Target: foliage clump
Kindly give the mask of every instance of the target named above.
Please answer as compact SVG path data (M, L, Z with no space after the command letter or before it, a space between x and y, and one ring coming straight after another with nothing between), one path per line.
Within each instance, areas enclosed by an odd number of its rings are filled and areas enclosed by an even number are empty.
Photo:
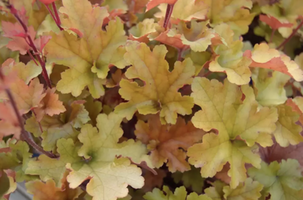
M6 200L15 191L18 182L26 182L27 191L36 199L111 200L122 199L169 200L232 200L303 199L302 153L303 99L303 44L303 2L296 0L64 0L0 0L0 200Z

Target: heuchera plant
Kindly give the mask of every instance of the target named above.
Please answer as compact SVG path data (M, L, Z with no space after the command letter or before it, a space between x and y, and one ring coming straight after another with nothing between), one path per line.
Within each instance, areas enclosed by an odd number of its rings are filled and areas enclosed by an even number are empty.
M0 7L0 162L0 199L7 199L16 188L18 182L26 182L27 191L37 200L114 200L118 199L173 200L299 200L303 199L303 138L301 134L303 123L303 58L301 42L303 38L303 1L297 0L91 0L0 0Z

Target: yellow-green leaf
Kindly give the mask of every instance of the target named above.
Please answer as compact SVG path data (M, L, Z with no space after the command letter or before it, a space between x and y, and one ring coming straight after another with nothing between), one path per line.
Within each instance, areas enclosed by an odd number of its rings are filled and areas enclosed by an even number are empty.
M253 84L256 97L256 99L261 105L266 106L273 106L283 104L287 99L286 91L285 91L284 87L290 78L290 77L284 74L277 71L273 71L266 69L261 69L261 68L257 70L256 69L252 76Z
M104 94L104 90L103 85L109 69L109 66L114 65L120 68L126 67L123 59L124 49L119 47L125 44L126 40L125 32L123 28L123 24L120 18L116 18L116 20L111 20L107 26L105 31L102 30L103 21L108 15L106 8L97 6L93 7L89 1L85 0L63 0L63 7L59 10L67 16L62 22L64 26L77 33L80 38L77 37L64 31L57 34L51 34L52 38L45 47L47 54L48 62L64 65L70 68L62 73L62 79L58 82L57 89L63 93L71 93L75 96L79 96L84 88L87 86L94 98L98 98ZM82 13L89 13L83 17Z
M110 115L100 114L97 118L97 125L98 129L87 124L82 127L81 132L78 137L81 143L83 144L77 152L78 156L65 154L64 159L68 163L67 168L72 171L67 178L71 188L77 188L84 180L91 179L87 185L87 192L97 200L110 200L126 196L128 192L127 186L129 185L135 188L143 187L144 181L141 175L141 170L130 162L129 157L134 163L139 163L143 161L149 161L146 157L147 150L142 143L129 140L118 144L118 139L122 136L123 132L120 126L122 120L121 116L111 113ZM68 152L73 152L74 145L72 140L68 138L68 144L66 139L60 139L58 142L59 154L63 149Z
M239 185L238 187L234 189L230 188L230 186L226 186L223 188L224 194L224 198L227 200L255 200L259 199L260 196L261 198L261 193L260 193L263 188L263 185L256 181L254 181L250 178L247 178L244 183Z
M278 106L277 106L279 117L278 121L276 124L277 127L273 134L274 134L276 140L279 144L280 146L285 147L289 145L289 144L294 145L298 144L303 141L303 137L301 135L302 127L296 123L299 119L300 115L294 111L293 111L291 107L287 105L280 105Z
M208 26L208 22L203 22L191 21L191 23L190 28L188 28L186 23L184 22L179 23L177 27L169 30L168 34L166 34L170 37L180 37L181 40L184 45L189 45L192 51L199 52L205 51L211 43L211 39L215 36L209 28L208 30L207 24Z
M224 24L215 27L215 32L220 35L222 44L214 45L213 50L216 56L214 60L209 64L209 70L215 72L226 72L228 80L232 83L238 84L239 85L243 85L249 83L251 75L251 70L250 72L249 65L251 64L251 60L248 58L243 56L242 47L243 49L243 42L240 40L233 40L234 33L233 32L228 25Z
M192 113L193 102L192 98L188 96L181 96L181 94L177 91L186 84L190 84L195 71L195 67L190 59L186 59L182 62L177 61L171 73L168 69L169 67L165 57L167 51L164 45L155 46L152 53L147 45L143 43L131 42L126 47L127 53L125 54L125 58L132 66L126 71L126 78L133 79L139 78L142 82L137 83L123 78L120 83L121 88L119 92L124 99L129 101L126 103L122 103L118 106L117 106L115 111L124 113L129 120L137 109L142 114L154 114L160 112L160 116L163 124L164 122L176 124L177 114L184 115Z
M202 143L194 145L188 149L189 163L197 167L201 167L201 173L203 177L211 177L221 170L228 161L231 167L227 174L231 177L231 187L234 188L238 186L238 184L246 179L246 174L245 163L249 163L256 167L260 166L261 158L256 154L254 154L255 148L254 144L258 143L263 146L268 146L272 145L271 134L275 129L275 123L278 117L277 112L275 108L265 108L258 109L258 104L255 100L252 88L248 86L242 86L242 88L230 83L225 79L224 85L216 80L209 81L207 78L195 78L192 85L193 94L192 95L196 104L200 106L203 110L197 112L192 119L193 124L198 128L208 131L215 129L218 131L218 135L211 133L204 136ZM242 95L246 97L242 101Z
M303 179L301 174L301 170L300 170L298 161L293 159L288 159L287 161L283 160L280 164L276 161L269 164L269 165L264 162L261 163L261 169L251 168L248 171L249 176L256 180L264 185L265 192L270 194L272 200L278 199L281 200L287 200L292 199L297 200L302 199Z

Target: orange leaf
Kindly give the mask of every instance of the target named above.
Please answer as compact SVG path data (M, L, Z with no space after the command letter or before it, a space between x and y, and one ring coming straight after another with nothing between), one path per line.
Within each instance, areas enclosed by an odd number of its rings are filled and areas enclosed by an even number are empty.
M42 51L44 47L51 38L51 36L45 35L46 36L42 36L38 38L34 41L34 43L39 52L43 52Z
M20 54L25 55L30 48L25 39L27 36L28 35L34 40L36 33L33 27L28 27L28 32L27 34L19 23L14 23L2 21L2 28L4 33L3 36L9 38L13 39L5 46L13 51L20 51Z
M2 21L2 28L4 33L3 36L11 39L6 46L8 48L12 50L13 51L18 51L21 53L20 54L24 55L28 52L27 51L31 49L31 46L25 41L28 36L33 40L34 44L38 50L38 51L42 52L42 50L46 44L51 38L51 36L42 36L36 39L35 40L36 32L33 27L34 26L31 26L27 28L27 32L25 32L23 28L19 23L15 23L15 24L10 22Z
M144 9L149 0L125 0L126 4L128 5L129 11L129 12L134 14L139 13L145 12L144 11Z
M157 169L156 171L157 173L156 175L149 171L146 171L144 174L145 183L142 189L144 192L148 192L153 190L156 187L161 188L163 184L163 180L167 175L165 171L161 169Z
M40 121L41 121L44 115L46 114L50 116L57 115L65 111L67 111L66 110L61 101L59 101L59 97L58 94L55 93L55 88L51 89L46 89L48 90L44 93L46 94L44 98L43 98L39 107L35 108L34 111L36 115L37 120Z
M9 58L2 64L2 68L0 70L2 70L3 75L4 73L3 80L1 77L0 82L0 92L5 89L10 88L10 85L15 81L17 77L15 72L9 71L11 72L6 72L6 69L9 68L10 68L15 65L15 61L11 58Z
M181 36L180 34L173 36L175 37L170 37L167 35L169 31L168 29L167 31L163 32L155 38L153 39L167 45L174 47L178 49L182 49L187 46L182 43Z
M11 92L12 92L19 110L20 112L24 114L28 112L34 108L39 107L41 101L45 96L44 89L42 84L40 84L38 79L33 79L28 87L23 80L19 79L17 80L16 80L14 84L11 85Z
M0 103L0 128L0 138L1 140L3 136L7 136L13 134L15 138L19 138L21 129L20 129L18 120L16 115L11 104L8 102L2 102L4 103Z
M33 200L61 200L66 199L73 200L77 198L82 192L81 188L72 189L68 186L68 182L66 180L67 173L66 172L64 178L60 181L63 183L61 188L57 188L55 183L53 179L47 180L46 183L45 183L40 180L31 181L26 183L26 187L29 193L33 194L34 195Z
M147 7L146 11L147 11L159 5L160 4L164 3L169 4L175 4L177 0L151 0L147 3L146 7Z
M279 21L279 20L272 16L264 15L260 15L259 19L263 22L270 26L272 29L276 30L283 27L291 27L294 25L291 23L283 23Z
M281 72L288 75L292 77L297 81L303 81L303 72L295 61L291 60L288 56L282 53L275 49L271 49L266 43L260 43L262 44L257 44L255 45L253 51L247 50L244 52L244 56L250 58L252 62L251 61L250 67L257 67L270 69Z
M187 125L184 119L180 118L177 119L177 123L174 125L161 125L161 123L158 115L152 115L146 124L144 121L139 120L136 126L135 135L136 133L137 138L147 145L148 148L151 152L151 158L154 165L159 168L166 162L171 172L179 171L183 172L189 170L190 166L186 160L186 154L184 151L196 142L200 141L204 133L202 130L195 128L190 121Z

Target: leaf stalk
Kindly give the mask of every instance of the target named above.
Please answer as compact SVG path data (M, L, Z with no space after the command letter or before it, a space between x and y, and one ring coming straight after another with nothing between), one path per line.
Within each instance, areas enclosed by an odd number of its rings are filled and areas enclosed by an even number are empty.
M50 80L48 76L48 74L46 68L45 62L44 62L42 58L41 60L40 53L36 47L32 39L28 33L28 29L24 22L22 21L18 15L17 10L11 4L7 2L6 5L7 8L10 9L11 12L24 29L25 33L27 33L27 40L26 40L29 45L32 49L36 58L39 62L42 69L42 75L46 82L46 83L49 88L52 88Z
M170 19L173 11L174 5L175 4L168 4L167 7L164 21L163 26L165 29L166 30L169 24Z

